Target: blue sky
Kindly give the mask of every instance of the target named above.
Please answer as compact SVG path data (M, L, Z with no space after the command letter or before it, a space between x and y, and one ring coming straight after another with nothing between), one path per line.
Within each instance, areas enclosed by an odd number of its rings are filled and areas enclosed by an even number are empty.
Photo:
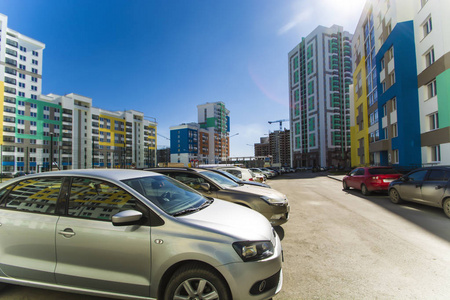
M307 35L319 25L328 26L336 24L353 33L363 8L364 0L167 0L0 0L0 13L8 16L8 27L46 44L43 57L43 94L53 93L61 95L75 93L92 98L94 106L114 111L132 109L140 111L147 116L157 118L159 134L169 137L170 126L197 121L197 105L221 100L230 111L231 128L230 135L238 134L231 138L231 156L252 156L254 143L270 131L279 130L279 123L267 124L271 121L289 118L288 73L288 53ZM169 141L158 135L158 146L169 145ZM289 122L284 122L283 127L289 128Z

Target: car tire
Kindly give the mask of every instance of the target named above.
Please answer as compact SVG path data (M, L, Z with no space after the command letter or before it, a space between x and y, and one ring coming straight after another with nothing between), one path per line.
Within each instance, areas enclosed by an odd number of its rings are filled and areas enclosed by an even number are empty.
M345 190L349 190L349 188L346 182L347 181L343 181L343 189Z
M398 191L394 188L391 188L389 191L389 197L391 202L395 204L399 204L403 202L403 201L400 196Z
M370 192L367 188L365 184L362 184L361 186L361 190L362 194L366 196L370 195Z
M450 217L450 198L448 198L443 201L443 208L444 212L449 219Z
M203 298L208 295L208 299L231 300L231 296L227 286L222 277L214 270L197 263L192 263L181 267L174 273L166 288L164 296L164 300L183 299L205 299ZM191 289L189 294L185 287L190 285ZM202 286L200 290L198 286Z

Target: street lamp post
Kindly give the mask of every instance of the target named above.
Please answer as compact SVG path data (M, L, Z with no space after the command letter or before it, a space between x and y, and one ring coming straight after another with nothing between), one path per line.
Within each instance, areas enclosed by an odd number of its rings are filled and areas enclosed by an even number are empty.
M49 171L52 171L53 161L53 133L50 133L50 162Z

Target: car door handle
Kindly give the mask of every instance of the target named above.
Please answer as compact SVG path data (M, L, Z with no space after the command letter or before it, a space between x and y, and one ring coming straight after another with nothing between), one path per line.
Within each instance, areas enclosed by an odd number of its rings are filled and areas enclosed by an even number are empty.
M67 228L63 230L58 232L58 234L62 235L67 238L69 238L76 235L76 234L71 228Z
M443 188L443 186L439 185L435 187L436 190L439 189Z

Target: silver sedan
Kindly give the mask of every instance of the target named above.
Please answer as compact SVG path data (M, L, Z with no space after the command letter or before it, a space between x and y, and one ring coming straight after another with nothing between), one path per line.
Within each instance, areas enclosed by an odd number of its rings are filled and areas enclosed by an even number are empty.
M206 197L174 180L156 173L131 170L79 170L71 171L51 172L17 178L0 185L0 289L7 284L14 284L116 298L144 299L269 299L281 290L282 283L282 260L280 239L268 221L260 213L223 201Z

